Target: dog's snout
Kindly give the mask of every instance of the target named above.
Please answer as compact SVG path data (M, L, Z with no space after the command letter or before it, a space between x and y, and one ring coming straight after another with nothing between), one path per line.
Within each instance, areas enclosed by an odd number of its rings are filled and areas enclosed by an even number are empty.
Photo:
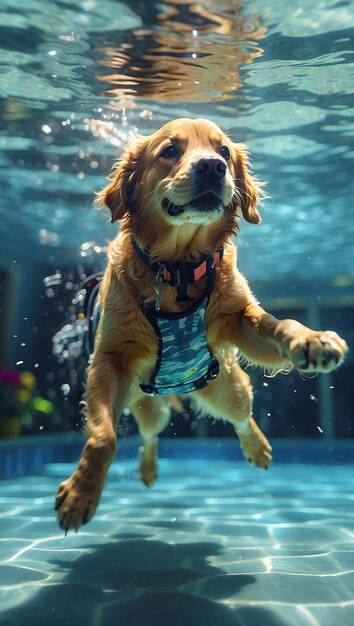
M224 178L226 171L227 167L224 161L217 157L211 156L207 156L199 159L193 166L196 173L201 176L205 178L212 177L218 179Z

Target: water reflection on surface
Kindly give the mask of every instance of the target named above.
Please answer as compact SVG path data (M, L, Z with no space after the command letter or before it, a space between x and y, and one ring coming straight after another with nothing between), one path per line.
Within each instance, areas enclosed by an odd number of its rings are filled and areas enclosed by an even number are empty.
M105 86L103 95L114 96L115 100L111 105L119 111L140 99L151 99L170 102L191 101L218 101L230 98L241 85L239 66L249 63L263 52L258 43L266 31L257 18L240 16L241 5L225 1L215 9L215 3L205 3L203 7L193 2L168 0L159 6L154 15L148 14L151 26L132 30L118 46L108 35L107 44L98 50L98 63L103 69L98 78ZM145 12L149 12L149 7L145 7Z
M255 0L244 2L202 0L196 4L188 0L156 2L101 0L53 0L49 3L25 0L14 7L10 0L2 0L0 10L0 114L4 122L0 139L0 215L4 233L4 258L34 253L38 261L56 269L81 263L80 244L93 240L103 246L116 232L92 210L92 201L131 131L149 134L173 117L208 117L220 125L234 140L248 143L256 177L268 182L266 190L270 198L262 209L263 223L256 228L243 223L239 239L241 268L251 280L264 281L269 292L269 275L276 292L294 276L310 283L313 275L326 286L333 277L333 284L352 286L354 221L347 217L354 191L351 161L353 154L353 48L350 27L354 17L352 5L334 0L314 9L312 0L294 0L290 3ZM18 237L19 224L23 238Z

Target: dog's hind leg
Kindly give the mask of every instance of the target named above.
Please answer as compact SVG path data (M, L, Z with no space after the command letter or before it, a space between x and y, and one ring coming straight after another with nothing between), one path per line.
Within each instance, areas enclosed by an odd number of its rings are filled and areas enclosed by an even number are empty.
M158 471L157 461L158 435L165 429L169 422L170 416L170 405L165 397L157 396L144 396L140 398L130 407L131 412L137 421L142 439L140 462L140 476L145 485L151 487L157 477L157 469Z
M231 368L223 369L215 380L209 383L207 387L192 394L197 409L202 410L204 414L208 414L216 418L222 418L232 424L239 438L242 451L247 460L260 468L267 469L272 459L271 453L272 449L267 439L258 426L252 416L253 393L250 378L241 368L238 363L234 363Z

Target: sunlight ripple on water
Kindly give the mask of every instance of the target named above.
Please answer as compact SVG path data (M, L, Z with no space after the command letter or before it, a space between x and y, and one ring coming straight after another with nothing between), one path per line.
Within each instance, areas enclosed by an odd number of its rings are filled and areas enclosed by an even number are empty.
M4 480L0 499L1 525L0 603L6 624L6 610L12 608L11 616L19 626L28 622L28 606L40 600L42 618L36 623L44 626L53 610L58 624L68 606L75 612L77 625L93 626L97 611L110 623L118 613L124 623L134 597L136 616L144 609L149 624L156 623L158 611L163 623L178 624L178 615L187 626L197 623L188 620L188 604L195 606L191 618L207 619L210 611L216 623L235 624L236 617L247 616L247 624L286 624L290 626L333 626L334 622L349 626L354 615L352 588L354 581L352 554L353 519L352 514L353 498L347 491L348 467L327 466L275 465L269 473L263 474L238 462L161 460L159 481L148 492L140 483L136 474L136 463L132 461L114 464L95 519L77 534L71 533L65 538L57 529L52 507L56 484L72 472L73 465L49 465L42 479L27 477L18 482ZM171 602L177 612L170 616Z

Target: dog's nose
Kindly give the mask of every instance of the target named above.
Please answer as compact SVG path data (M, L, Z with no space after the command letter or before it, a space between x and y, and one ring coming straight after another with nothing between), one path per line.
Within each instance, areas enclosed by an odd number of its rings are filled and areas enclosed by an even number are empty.
M227 167L224 161L223 161L217 157L211 156L206 156L201 158L200 158L198 162L193 165L194 169L198 175L200 175L205 178L212 177L219 179L224 178Z

